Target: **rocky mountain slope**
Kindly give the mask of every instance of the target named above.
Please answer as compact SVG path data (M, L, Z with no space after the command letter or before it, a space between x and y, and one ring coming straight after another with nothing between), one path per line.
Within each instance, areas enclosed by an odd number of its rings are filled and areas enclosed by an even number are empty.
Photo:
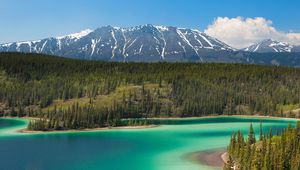
M300 50L299 46L294 46L290 44L284 42L280 42L275 40L269 39L268 39L261 42L250 46L250 47L243 49L244 51L251 52L263 53L274 52L300 52Z
M235 49L216 39L197 30L173 27L146 25L129 28L120 28L108 26L99 28L95 30L86 30L82 32L60 37L43 39L35 41L19 42L4 44L0 45L0 51L5 52L16 52L39 53L62 56L66 57L93 60L118 61L145 61L149 62L162 61L207 61L212 60L207 56L214 56L214 57L235 51ZM231 61L230 57L224 60L227 60Z

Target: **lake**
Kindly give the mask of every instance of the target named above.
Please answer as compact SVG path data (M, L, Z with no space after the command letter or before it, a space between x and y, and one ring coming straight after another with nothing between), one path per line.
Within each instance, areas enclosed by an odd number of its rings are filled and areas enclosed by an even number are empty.
M211 118L195 118L180 120L156 120L155 123L160 125L160 127L144 129L117 129L97 131L73 132L60 132L37 134L30 134L18 133L17 130L25 128L28 122L22 119L16 119L6 118L0 119L0 169L11 170L80 170L97 170L101 169L106 170L181 170L218 169L190 161L186 157L193 152L217 150L226 148L229 142L230 137L234 131L240 130L247 134L251 122L253 123L257 137L259 134L259 125L261 120L263 123L263 127L265 134L272 126L274 133L276 128L286 128L288 123L295 124L295 120L268 118L214 117L213 117Z

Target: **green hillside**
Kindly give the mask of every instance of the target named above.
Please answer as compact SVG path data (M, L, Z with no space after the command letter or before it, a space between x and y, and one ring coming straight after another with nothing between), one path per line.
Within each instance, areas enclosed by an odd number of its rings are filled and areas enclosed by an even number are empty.
M39 117L45 126L32 129L67 129L88 128L124 125L120 120L124 118L178 117L183 117L217 115L235 115L239 114L248 115L259 115L289 117L300 117L300 69L283 67L234 64L192 63L123 63L88 61L75 60L35 54L4 53L0 55L0 116Z

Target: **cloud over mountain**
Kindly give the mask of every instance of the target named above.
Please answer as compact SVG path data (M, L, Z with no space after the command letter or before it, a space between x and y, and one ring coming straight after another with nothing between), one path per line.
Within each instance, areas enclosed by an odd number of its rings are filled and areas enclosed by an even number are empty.
M208 26L204 32L207 34L222 40L226 43L236 48L243 48L266 39L275 39L279 41L287 42L296 45L300 45L300 33L287 33L279 31L272 26L272 21L261 17L253 18L246 18L238 17L234 18L222 17L218 17L212 24Z

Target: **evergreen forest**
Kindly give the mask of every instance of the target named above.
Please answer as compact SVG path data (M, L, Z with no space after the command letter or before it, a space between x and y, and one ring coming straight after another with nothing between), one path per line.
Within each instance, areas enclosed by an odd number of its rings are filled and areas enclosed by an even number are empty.
M294 68L271 66L234 64L198 63L126 63L76 60L38 54L10 53L0 53L0 116L21 117L28 117L33 118L28 127L31 130L60 130L89 128L110 127L132 125L148 125L151 118L183 117L198 117L214 115L257 115L300 118L300 69Z

